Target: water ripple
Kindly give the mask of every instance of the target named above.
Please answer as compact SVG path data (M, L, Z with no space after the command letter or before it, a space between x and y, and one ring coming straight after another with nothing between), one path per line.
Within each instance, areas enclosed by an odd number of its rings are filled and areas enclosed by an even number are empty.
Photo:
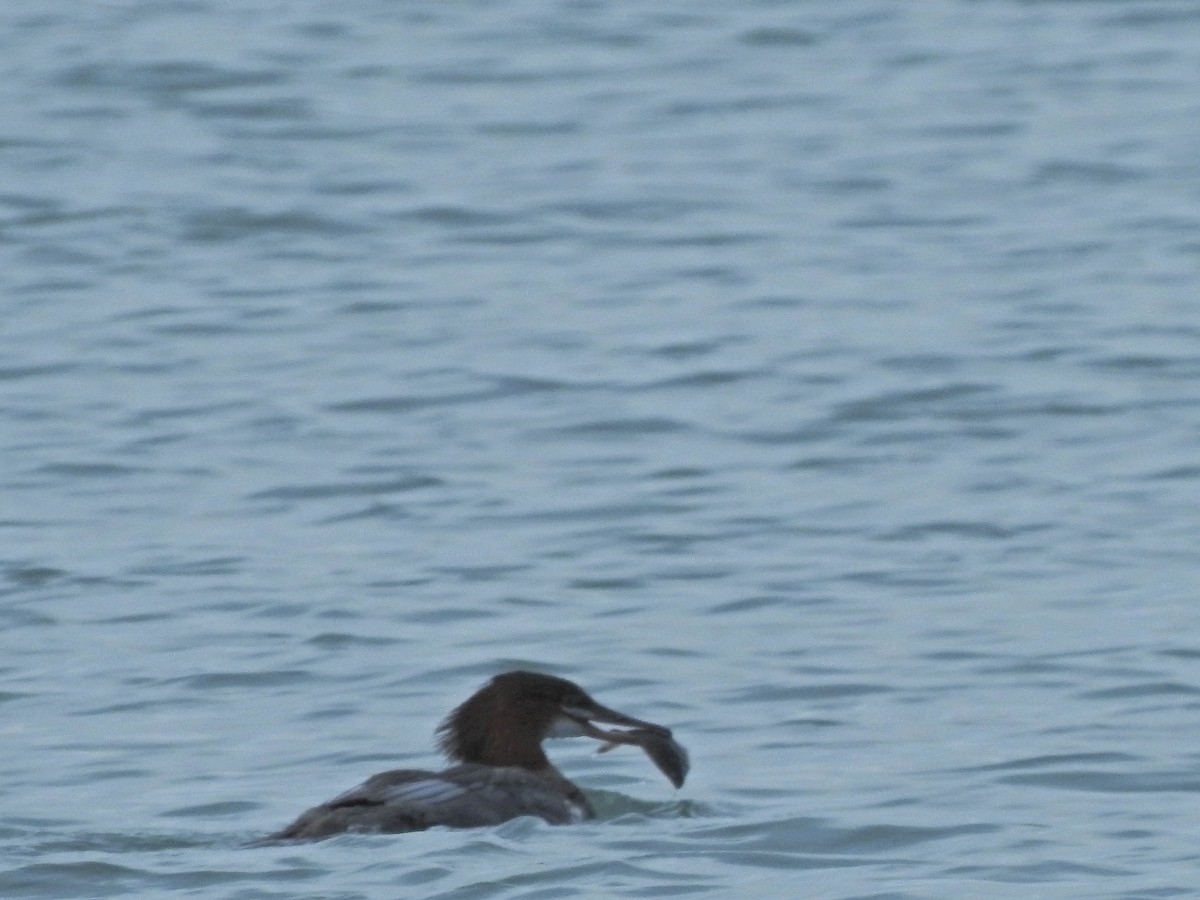
M656 896L821 897L1193 896L1198 755L1187 727L1200 705L1195 549L1200 543L1198 245L1194 169L1200 15L1186 4L813 2L361 4L77 3L0 4L6 182L0 197L5 344L0 349L0 578L1 896L263 898ZM442 717L496 670L523 667L563 673L617 708L669 724L694 759L688 783L676 792L635 754L596 755L587 741L551 741L546 751L594 798L601 820L563 829L535 821L249 850L242 843L377 770L439 764L431 735Z

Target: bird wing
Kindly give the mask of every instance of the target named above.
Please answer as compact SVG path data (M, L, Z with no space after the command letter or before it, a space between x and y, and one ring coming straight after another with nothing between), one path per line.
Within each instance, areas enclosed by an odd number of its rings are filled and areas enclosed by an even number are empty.
M436 825L455 827L474 827L492 825L523 815L537 816L555 825L583 819L590 813L583 798L570 796L550 781L522 768L464 764L438 773L418 770L393 770L380 773L327 802L309 810L271 839L315 839L346 831L398 832L420 830Z
M465 785L443 777L443 773L436 773L418 770L392 770L375 775L353 788L339 795L322 805L328 807L370 806L387 804L411 806L415 808L432 808L461 796L468 789Z

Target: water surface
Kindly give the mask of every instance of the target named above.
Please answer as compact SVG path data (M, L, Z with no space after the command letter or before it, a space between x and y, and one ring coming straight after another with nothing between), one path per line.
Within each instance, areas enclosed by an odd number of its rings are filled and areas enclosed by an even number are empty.
M1174 897L1194 894L1200 764L1190 725L1199 707L1200 209L1200 12L1181 2L665 3L198 3L15 6L0 13L0 127L3 350L0 354L0 735L0 893L7 897L646 897ZM437 765L431 732L442 715L495 671L531 665L577 680L605 704L672 726L692 753L693 775L676 793L641 755L561 742L551 754L593 796L602 820L567 829L521 820L494 829L348 837L309 846L246 850L241 845L382 768Z

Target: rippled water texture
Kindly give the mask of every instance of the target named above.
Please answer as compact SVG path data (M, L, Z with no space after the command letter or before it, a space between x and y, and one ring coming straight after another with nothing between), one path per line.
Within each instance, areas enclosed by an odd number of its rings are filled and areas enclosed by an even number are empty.
M61 2L0 9L0 286L0 797L0 896L271 898L489 897L1162 898L1196 895L1200 594L1200 7L1188 2L980 0L748 2ZM315 845L246 849L243 844L380 769L437 766L432 731L440 718L493 672L531 665L577 680L603 703L674 728L694 766L679 792L636 749L596 755L586 741L557 741L550 752L600 808L601 821L563 829L521 819L495 829L341 838Z

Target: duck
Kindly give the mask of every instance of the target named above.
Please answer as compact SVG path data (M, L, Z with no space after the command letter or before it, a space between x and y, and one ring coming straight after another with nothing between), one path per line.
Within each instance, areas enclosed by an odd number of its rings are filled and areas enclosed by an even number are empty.
M404 833L440 826L463 828L492 826L523 816L534 816L554 825L578 823L595 817L595 812L583 791L552 764L541 745L546 739L586 737L601 741L600 753L625 744L639 747L677 789L682 786L690 767L687 751L676 742L670 729L602 706L577 684L563 678L534 671L518 670L496 675L447 715L436 730L438 747L453 765L441 771L398 769L377 773L355 787L301 813L292 823L255 843L314 841L349 832Z

